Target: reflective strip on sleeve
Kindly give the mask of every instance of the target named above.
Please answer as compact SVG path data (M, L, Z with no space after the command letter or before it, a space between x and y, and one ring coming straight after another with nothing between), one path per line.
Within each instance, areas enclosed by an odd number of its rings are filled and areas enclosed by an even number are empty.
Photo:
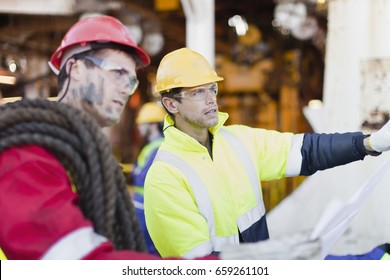
M289 177L296 176L300 175L302 163L302 155L301 150L303 142L304 134L297 134L293 136L290 150L287 162L286 175L286 177Z
M228 244L239 244L239 236L240 235L236 234L235 235L223 237L217 236L212 236L210 241L205 242L200 244L201 245L196 246L184 255L183 258L188 259L193 259L199 257L200 257L211 254L213 252L221 252L224 247Z
M59 240L45 252L41 259L46 260L52 259L53 260L76 260L81 259L88 254L94 250L103 243L108 241L106 238L94 232L92 227L87 227L78 229L68 234Z
M255 223L260 220L265 213L265 208L263 203L259 204L258 202L252 209L248 211L237 219L237 225L241 232L245 231Z
M211 239L212 242L214 247L213 247L212 251L217 252L221 252L224 246L226 246L226 244L239 244L239 235L237 234L234 235L221 237L222 236L212 236Z
M182 258L187 259L193 259L211 254L213 251L213 245L211 241L207 241L203 243L202 243L197 246L193 248L184 255L183 254Z

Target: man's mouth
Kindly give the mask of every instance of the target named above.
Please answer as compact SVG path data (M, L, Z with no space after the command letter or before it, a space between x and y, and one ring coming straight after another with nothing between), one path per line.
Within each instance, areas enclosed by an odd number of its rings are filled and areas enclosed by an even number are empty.
M204 114L209 115L213 115L217 113L217 109L213 109L206 111L206 113Z
M120 106L123 106L125 104L121 101L117 100L113 100L113 104L114 103Z

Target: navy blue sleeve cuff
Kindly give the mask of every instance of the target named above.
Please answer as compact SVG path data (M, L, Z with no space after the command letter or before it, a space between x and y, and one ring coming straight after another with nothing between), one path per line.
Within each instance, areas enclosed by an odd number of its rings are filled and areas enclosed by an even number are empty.
M320 170L328 169L337 166L343 165L354 161L361 160L368 154L364 146L363 140L365 136L360 132L355 132L353 133L318 134L317 133L309 134L305 134L301 151L302 155L302 166L300 175L311 175Z

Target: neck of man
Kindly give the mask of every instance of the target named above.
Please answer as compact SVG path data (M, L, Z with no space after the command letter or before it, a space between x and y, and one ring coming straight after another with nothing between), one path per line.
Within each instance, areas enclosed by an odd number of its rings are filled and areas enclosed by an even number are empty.
M175 122L175 127L187 134L196 140L202 145L207 148L207 149L209 153L211 157L212 155L212 136L210 132L209 134L208 128L204 127L201 127L189 126L187 122Z

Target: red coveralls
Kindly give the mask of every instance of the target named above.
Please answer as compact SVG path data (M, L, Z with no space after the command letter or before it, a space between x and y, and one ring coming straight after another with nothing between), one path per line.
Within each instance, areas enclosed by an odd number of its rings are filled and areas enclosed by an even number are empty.
M0 154L0 211L1 215L0 238L0 246L8 259L39 259L44 258L71 259L158 259L158 257L143 253L127 250L115 251L112 243L102 236L94 232L91 222L84 217L78 205L78 195L72 191L71 185L65 169L54 156L39 146L30 145L8 149Z

